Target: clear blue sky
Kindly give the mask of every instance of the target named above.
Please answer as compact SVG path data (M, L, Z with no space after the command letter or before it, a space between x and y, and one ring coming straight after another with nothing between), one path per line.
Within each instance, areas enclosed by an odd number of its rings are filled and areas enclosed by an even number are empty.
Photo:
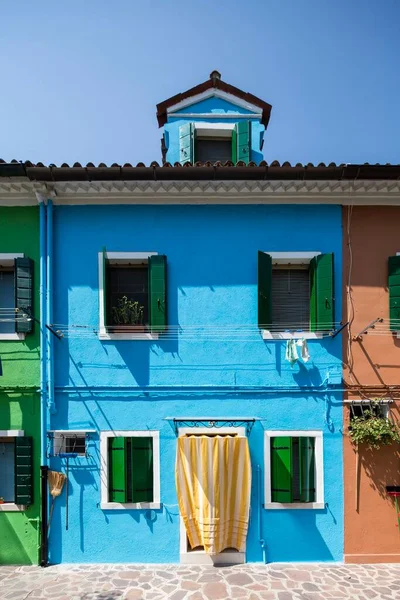
M206 79L212 69L220 69L224 80L273 104L272 115L264 146L265 160L300 162L400 162L400 0L203 0L64 0L21 0L10 2L2 0L0 12L0 157L6 160L14 159L57 164L79 162L130 163L160 161L160 136L155 115L155 104Z

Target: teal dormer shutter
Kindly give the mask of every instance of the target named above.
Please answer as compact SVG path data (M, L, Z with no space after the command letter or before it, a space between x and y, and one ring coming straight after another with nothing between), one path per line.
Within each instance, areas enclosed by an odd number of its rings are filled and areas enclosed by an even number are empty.
M179 127L179 140L180 158L180 162L183 166L187 161L193 164L195 159L194 154L194 123L187 123Z
M232 139L232 161L235 163L243 160L246 164L250 162L250 128L251 126L250 121L241 121L236 124L233 132Z

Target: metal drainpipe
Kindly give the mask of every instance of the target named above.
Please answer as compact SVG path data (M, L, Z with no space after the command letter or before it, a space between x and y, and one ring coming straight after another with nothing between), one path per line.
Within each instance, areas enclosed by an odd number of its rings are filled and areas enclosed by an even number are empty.
M53 205L52 200L49 199L47 205L47 286L46 323L51 326L53 320L53 272L52 268L53 264ZM47 373L48 395L48 405L50 414L56 413L56 410L54 394L54 368L53 345L53 336L50 331L46 328L47 344Z
M46 209L45 198L39 193L36 194L39 205L40 229L40 257L39 261L40 273L39 298L40 298L40 417L41 455L40 469L41 475L41 500L39 548L39 564L43 567L47 566L48 562L48 547L47 530L48 508L47 474L48 470L47 443L47 428L49 423L49 419L47 397L47 368L46 359L47 329L45 328L46 316L47 272L46 253L47 248L46 239Z
M259 535L259 541L263 554L263 558L265 565L267 561L266 552L266 542L262 535L262 510L263 506L262 497L261 474L261 468L258 464L256 468L257 472L258 496L257 500L258 504L258 513Z
M43 197L39 194L36 195L39 203L40 227L40 285L39 289L40 307L40 384L41 406L41 466L47 465L47 451L46 453L47 441L47 392L46 363L46 339L47 337L45 325L46 315L46 206Z

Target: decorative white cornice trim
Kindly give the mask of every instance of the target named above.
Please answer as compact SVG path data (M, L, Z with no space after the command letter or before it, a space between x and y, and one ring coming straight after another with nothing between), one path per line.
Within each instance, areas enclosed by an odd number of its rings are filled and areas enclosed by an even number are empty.
M188 107L212 97L219 98L224 100L232 104L261 115L261 108L234 95L215 88L211 88L201 93L193 96L192 96L175 104L167 109L168 116L176 116L171 114L175 112Z
M77 181L57 182L45 185L36 182L22 181L18 182L13 179L0 182L0 206L24 206L37 204L36 193L40 192L48 197L52 196L55 205L90 204L272 204L330 204L353 205L389 205L400 206L400 181L386 180L271 180L215 181L211 180L195 181L188 180L178 181Z

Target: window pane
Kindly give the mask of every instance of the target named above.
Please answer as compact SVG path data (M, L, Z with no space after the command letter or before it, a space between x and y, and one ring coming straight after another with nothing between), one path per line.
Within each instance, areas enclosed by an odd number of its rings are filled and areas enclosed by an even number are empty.
M201 162L209 161L213 163L219 161L224 162L232 160L232 143L231 139L216 140L210 139L199 139L196 141L195 156L195 160Z
M69 436L65 438L65 453L77 453L82 455L86 453L86 436Z
M272 321L274 326L279 325L284 329L309 329L310 315L310 290L309 271L298 269L273 269L272 274Z
M0 271L0 307L2 310L0 312L0 333L15 333L15 321L2 322L2 319L13 319L15 315L12 313L12 309L15 308L14 281L14 271ZM8 309L6 313L4 309Z
M133 267L117 266L109 265L107 269L106 291L107 297L107 324L116 326L133 325L139 325L148 323L148 266ZM132 312L121 310L120 301L125 295L129 301L138 302L139 307L143 307L143 316L142 320L134 321Z
M0 441L0 497L3 498L5 502L14 502L15 498L14 493L14 480L15 482L14 467L15 460L14 457L14 441Z

